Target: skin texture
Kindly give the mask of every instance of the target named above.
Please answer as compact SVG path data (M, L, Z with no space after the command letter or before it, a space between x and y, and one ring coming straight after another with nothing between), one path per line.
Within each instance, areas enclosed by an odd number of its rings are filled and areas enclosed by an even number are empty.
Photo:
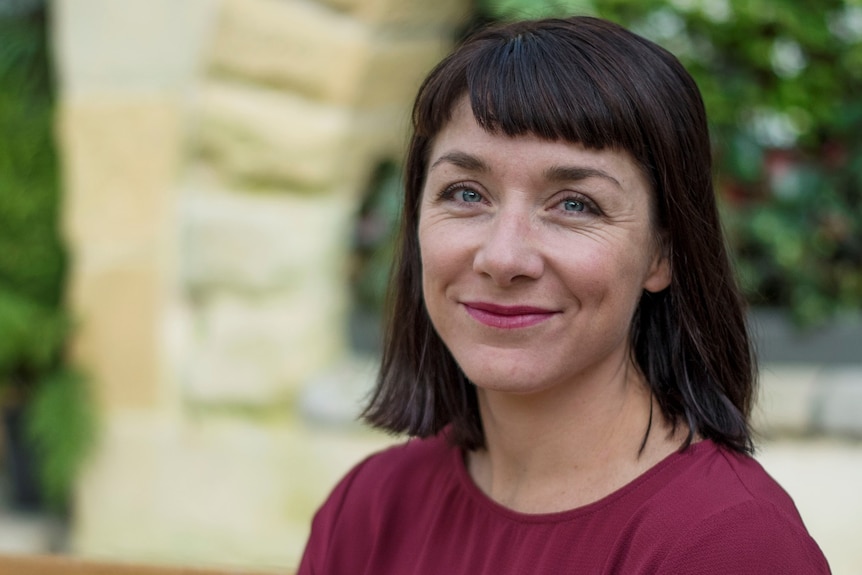
M577 144L547 141L533 136L510 137L485 131L476 122L465 99L453 111L451 122L434 139L421 205L419 229L425 303L432 323L464 372L476 386L489 448L470 455L469 468L478 485L495 499L515 509L536 512L557 510L592 501L619 487L671 452L678 445L664 436L638 456L638 448L649 425L652 398L630 356L629 335L631 320L643 290L660 291L670 283L670 271L651 221L651 191L646 179L627 153L613 150L589 150ZM655 428L664 428L659 415L654 416Z

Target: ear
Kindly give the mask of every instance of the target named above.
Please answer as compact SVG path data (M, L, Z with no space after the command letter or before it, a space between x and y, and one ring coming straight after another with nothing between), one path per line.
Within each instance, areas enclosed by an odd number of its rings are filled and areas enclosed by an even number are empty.
M667 242L662 238L657 243L649 270L644 282L643 288L648 291L654 293L660 292L669 286L671 281L672 273L669 256L668 255Z

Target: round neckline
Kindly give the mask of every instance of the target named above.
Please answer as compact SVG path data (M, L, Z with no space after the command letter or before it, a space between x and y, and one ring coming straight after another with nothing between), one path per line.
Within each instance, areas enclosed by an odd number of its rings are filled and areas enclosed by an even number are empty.
M516 522L527 523L557 523L593 513L609 505L644 486L653 476L678 463L685 457L696 455L709 448L714 449L714 443L707 438L691 445L683 451L674 451L649 469L618 489L593 502L567 510L544 513L526 513L513 510L493 500L476 485L467 468L464 449L453 449L457 479L469 497L483 507Z

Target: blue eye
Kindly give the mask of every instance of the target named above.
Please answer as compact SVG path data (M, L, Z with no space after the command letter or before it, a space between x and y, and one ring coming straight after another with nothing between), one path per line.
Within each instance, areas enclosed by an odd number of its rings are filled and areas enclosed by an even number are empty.
M584 202L574 199L568 199L563 201L563 210L571 212L582 212L586 210L586 206Z
M474 190L468 189L463 189L456 193L463 202L470 203L475 203L480 202L482 198L480 194Z

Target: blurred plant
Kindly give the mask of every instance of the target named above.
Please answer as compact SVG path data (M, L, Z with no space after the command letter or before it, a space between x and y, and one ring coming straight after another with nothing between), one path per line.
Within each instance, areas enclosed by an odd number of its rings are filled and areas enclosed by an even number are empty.
M58 191L57 160L53 143L53 107L44 6L34 2L16 4L3 1L0 5L0 138L0 402L10 421L19 421L18 412L23 416L23 438L32 449L45 504L61 507L66 503L73 480L93 433L93 418L84 381L64 364L64 348L68 327L62 304L64 256L57 234Z
M359 213L354 239L352 282L355 302L359 308L378 313L383 309L391 262L394 254L397 225L400 216L401 194L401 180L399 167L393 163L387 162L378 167L372 179Z
M822 0L814 10L809 3L786 0L596 0L589 2L542 0L478 0L479 16L487 20L573 13L591 13L614 20L665 46L679 57L699 83L709 115L716 157L716 177L728 233L746 293L753 304L787 307L801 324L816 324L844 310L862 310L862 99L862 6L856 0Z
M477 11L480 18L486 17L492 20L512 20L533 18L550 17L572 14L586 14L595 12L593 0L477 0Z

